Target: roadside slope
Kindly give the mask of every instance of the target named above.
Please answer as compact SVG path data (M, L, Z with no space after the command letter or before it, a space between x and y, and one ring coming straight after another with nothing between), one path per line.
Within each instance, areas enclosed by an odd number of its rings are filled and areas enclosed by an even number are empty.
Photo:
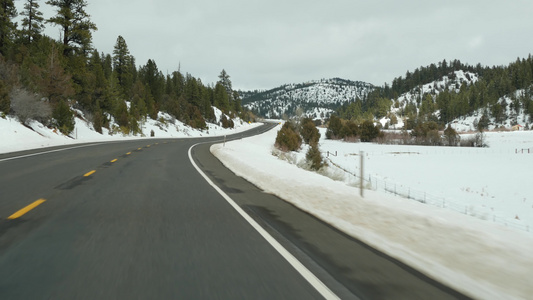
M533 247L533 241L527 234L507 229L501 226L469 217L384 194L366 191L364 199L360 198L358 189L302 169L280 160L272 155L272 144L275 139L276 129L260 136L221 145L214 145L211 150L225 165L238 175L245 178L265 191L276 195L338 228L350 235L442 282L473 298L494 299L527 299L533 292L533 286L531 282L533 266L530 251Z

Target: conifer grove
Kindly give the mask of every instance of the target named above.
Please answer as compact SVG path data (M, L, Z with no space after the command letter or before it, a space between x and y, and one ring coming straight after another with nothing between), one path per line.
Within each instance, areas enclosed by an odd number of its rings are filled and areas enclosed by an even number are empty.
M179 70L165 75L159 70L155 61L150 59L139 67L123 36L117 36L112 54L101 53L92 45L92 35L97 29L86 9L88 3L84 0L50 0L43 2L36 0L24 0L24 10L18 13L12 0L0 0L0 116L15 115L21 120L27 118L30 108L41 108L32 117L67 134L73 130L74 113L71 107L82 110L97 131L102 132L102 128L110 126L111 118L117 123L123 133L139 133L143 121L148 117L157 119L159 112L166 112L188 125L200 129L206 128L206 122L215 122L214 105L231 117L238 115L248 121L248 116L242 110L239 95L232 90L230 77L224 69L219 76L220 80L214 85L207 85L189 74L182 74ZM61 40L56 40L41 33L46 26L55 26L61 33ZM44 20L39 5L49 5L55 8L56 15ZM20 15L22 21L15 23L14 19ZM231 122L226 122L226 126L231 126Z

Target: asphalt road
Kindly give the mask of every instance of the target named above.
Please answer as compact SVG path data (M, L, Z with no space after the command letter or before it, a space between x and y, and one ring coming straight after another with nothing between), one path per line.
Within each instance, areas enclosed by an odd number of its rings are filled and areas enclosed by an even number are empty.
M323 298L312 281L307 280L202 177L190 162L188 152L193 144L221 139L159 139L84 145L70 149L58 148L0 155L0 299L319 299ZM355 240L273 196L262 192L226 169L208 152L209 144L201 144L190 150L195 163L229 196L335 294L342 299L455 299L465 297ZM247 134L267 129L259 128Z

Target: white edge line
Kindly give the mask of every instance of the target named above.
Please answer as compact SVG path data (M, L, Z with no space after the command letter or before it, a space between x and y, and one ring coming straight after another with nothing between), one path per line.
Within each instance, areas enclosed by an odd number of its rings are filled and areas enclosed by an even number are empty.
M93 146L101 144L102 143L92 143L94 144L90 144L72 147L64 148L53 150L24 155L20 156L11 157L11 158L0 159L0 162L12 160L29 157L41 155L50 153L63 151L80 148Z
M291 265L326 299L341 299L335 294L294 256L287 250L265 230L253 219L222 190L210 180L210 178L197 166L192 157L191 150L196 146L203 143L199 143L189 147L188 155L192 164L199 173L222 197L246 220L267 242L271 244L276 251L288 261L290 265Z

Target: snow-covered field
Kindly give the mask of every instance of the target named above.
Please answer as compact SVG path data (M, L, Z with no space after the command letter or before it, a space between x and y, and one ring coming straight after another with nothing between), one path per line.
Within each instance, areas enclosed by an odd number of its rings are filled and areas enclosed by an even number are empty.
M76 125L69 138L58 131L50 129L40 123L33 121L29 123L30 128L24 126L15 118L8 116L5 118L0 118L0 153L5 153L17 151L63 145L92 142L114 141L118 140L150 138L151 132L153 129L155 138L177 138L192 137L221 136L241 132L261 124L249 124L239 119L234 119L235 129L225 129L217 125L208 123L208 130L200 131L187 126L164 113L159 113L158 120L147 119L142 125L143 135L131 136L125 136L120 133L113 133L112 135L108 129L103 128L103 134L94 131L92 124L78 117L75 119ZM220 110L214 108L217 119L219 121L222 114ZM81 110L76 112L83 117Z
M381 145L366 143L354 144L328 140L322 140L321 150L333 153L337 152L337 156L330 155L328 161L333 165L337 165L352 174L359 174L360 151L364 151L365 161L365 180L372 189L385 192L400 194L405 197L452 210L482 219L492 221L531 233L533 238L533 190L529 184L533 159L533 131L491 132L485 134L490 148L471 148ZM344 180L349 183L359 182L352 176L345 176Z
M286 156L284 161L273 155L273 144L277 130L272 130L260 136L213 146L212 152L235 172L267 191L277 195L357 238L472 297L483 299L529 299L533 293L533 198L530 194L528 170L533 164L533 132L507 132L486 134L490 148L463 148L403 146L384 146L372 144L352 144L322 139L320 145L322 152L337 152L337 156L330 156L328 175L336 180L300 168L306 150ZM211 123L207 131L194 130L162 113L159 121L149 120L143 125L144 137L111 134L105 129L103 135L95 132L90 124L81 119L76 119L76 130L68 138L36 122L30 123L31 130L10 117L0 119L0 153L59 145L129 139L149 138L152 129L156 138L196 137L232 134L257 126L236 120L236 129L224 129ZM364 150L366 187L365 198L359 197L358 180L349 173L359 174L359 152ZM394 195L384 190L400 192L407 190L410 198L424 198L428 204ZM532 154L522 153L521 149L530 149Z
M533 164L533 132L487 133L490 149L401 146L387 146L358 143L354 144L321 139L320 147L323 152L337 152L337 156L330 156L332 167L327 171L328 177L300 168L306 149L279 159L273 146L277 130L272 130L262 135L215 146L210 149L228 168L266 191L275 194L353 236L474 298L485 299L529 299L533 293L533 203L528 170ZM365 152L365 173L366 185L365 197L361 198L353 176L334 166L333 162L350 173L359 174L360 150ZM406 188L413 196L426 197L426 204L385 192L385 181L389 191L396 189L398 193ZM516 154L516 149L531 149L531 154Z

